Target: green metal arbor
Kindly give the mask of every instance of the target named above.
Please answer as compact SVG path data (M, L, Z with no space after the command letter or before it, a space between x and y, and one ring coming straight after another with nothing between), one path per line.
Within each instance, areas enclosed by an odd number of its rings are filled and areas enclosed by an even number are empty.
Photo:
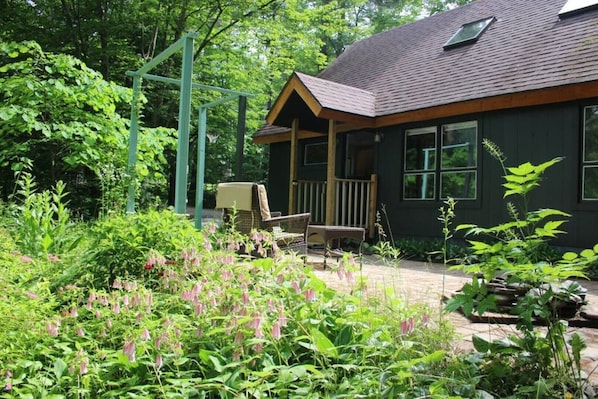
M193 88L217 91L227 95L219 100L198 106L199 113L198 120L198 140L196 186L195 219L195 226L200 230L202 221L205 159L205 145L207 118L207 109L238 98L239 102L237 148L237 178L241 177L241 171L243 148L243 141L245 126L246 98L254 96L251 94L205 85L193 83L193 64L194 40L197 36L197 32L189 32L136 71L130 71L126 74L133 77L133 96L131 110L130 133L128 163L128 173L131 179L128 192L126 212L135 212L135 185L136 179L135 168L137 160L137 144L139 129L139 119L141 86L142 78L180 86L180 92L175 193L175 213L186 213L191 109L191 94ZM181 79L175 79L149 74L148 72L160 63L182 49L183 53Z

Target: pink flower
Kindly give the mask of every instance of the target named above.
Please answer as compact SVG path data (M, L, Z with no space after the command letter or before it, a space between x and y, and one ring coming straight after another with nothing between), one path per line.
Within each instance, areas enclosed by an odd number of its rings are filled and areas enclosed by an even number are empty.
M60 262L60 260L56 255L52 254L48 254L47 256L50 261L53 262Z
M85 335L84 331L80 326L77 330L77 335L82 337L83 336Z
M88 359L84 359L80 364L79 370L80 374L86 374L88 371Z
M195 306L195 314L198 316L202 314L205 311L206 307L204 304L199 304Z
M26 294L29 298L34 299L39 299L39 296L36 294L32 292L27 292Z
M155 364L157 369L160 369L163 365L163 359L161 355L157 355L156 357Z
M117 289L122 289L123 287L122 282L119 280L115 280L113 283L112 288Z
M56 337L58 336L58 325L52 322L48 322L47 324L46 322L46 328L49 336Z
M304 292L304 293L306 301L311 302L315 300L316 298L315 292L314 289L309 289Z
M295 281L294 280L291 284L297 294L299 294L301 292L301 288L300 287L299 282Z
M272 329L272 337L275 339L280 339L281 335L281 327L279 322L278 321L274 323Z
M422 324L423 326L427 326L430 320L430 318L428 314L424 314L422 318Z
M29 263L33 262L33 259L31 257L23 255L23 256L20 257L19 260L24 263Z
M131 341L126 341L123 347L123 352L128 358L130 362L135 362L136 360L136 355L135 353L136 347L135 343Z
M240 361L241 357L241 353L239 349L235 349L233 352L233 356L232 357L233 361Z
M244 340L244 336L242 332L238 331L235 336L234 341L233 341L235 345L242 345Z
M411 333L414 329L414 321L413 317L411 317L406 321L402 321L401 324L401 333L403 334L407 334Z
M278 323L281 325L279 326L286 327L287 325L287 318L282 309L280 309L278 317Z
M141 339L145 341L149 341L151 339L149 331L146 329L142 330Z

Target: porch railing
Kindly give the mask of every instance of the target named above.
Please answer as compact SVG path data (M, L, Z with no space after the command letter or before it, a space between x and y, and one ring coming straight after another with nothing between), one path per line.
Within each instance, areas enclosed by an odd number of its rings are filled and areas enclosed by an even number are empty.
M373 235L376 209L377 175L372 175L369 180L344 179L335 179L336 200L334 214L334 224L336 225L366 228L371 236ZM312 224L324 224L326 216L326 181L314 181L300 180L295 182L296 188L296 212L310 212Z

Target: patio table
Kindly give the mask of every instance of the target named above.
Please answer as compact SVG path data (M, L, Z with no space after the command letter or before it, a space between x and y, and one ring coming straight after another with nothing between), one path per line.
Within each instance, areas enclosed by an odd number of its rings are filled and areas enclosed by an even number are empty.
M324 268L326 268L327 263L327 259L330 255L330 243L331 241L343 238L350 238L360 242L359 248L359 252L361 255L363 242L365 241L365 229L360 227L337 226L333 225L308 225L308 238L314 235L320 236L324 242L325 247L324 256Z

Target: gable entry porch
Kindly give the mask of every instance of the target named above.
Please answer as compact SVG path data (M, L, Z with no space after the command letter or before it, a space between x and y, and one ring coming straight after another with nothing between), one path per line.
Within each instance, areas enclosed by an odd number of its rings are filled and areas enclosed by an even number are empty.
M302 145L302 140L297 139L297 135L291 132L291 146L288 205L289 213L311 212L311 223L330 226L359 227L366 230L370 238L374 237L376 214L378 181L376 171L377 144L375 140L378 136L371 132L348 133L339 135L335 128L337 124L330 120L327 141L321 143L320 148L326 148L326 153L319 156L325 157L326 174L320 178L301 179L299 171L310 156L306 149L308 145ZM298 154L303 154L302 160L298 160Z

